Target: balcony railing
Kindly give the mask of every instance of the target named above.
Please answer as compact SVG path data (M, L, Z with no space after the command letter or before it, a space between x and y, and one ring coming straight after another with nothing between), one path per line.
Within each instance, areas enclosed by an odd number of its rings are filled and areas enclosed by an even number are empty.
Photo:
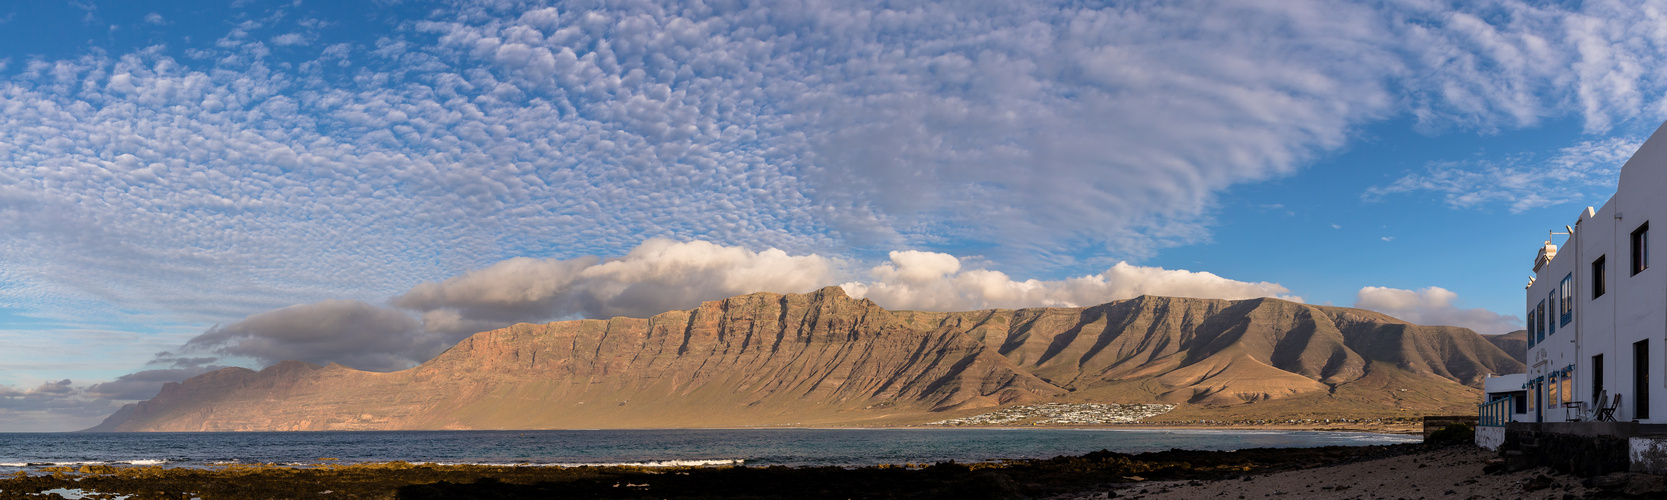
M1512 395L1485 403L1479 405L1478 426L1503 427L1511 420L1513 405Z

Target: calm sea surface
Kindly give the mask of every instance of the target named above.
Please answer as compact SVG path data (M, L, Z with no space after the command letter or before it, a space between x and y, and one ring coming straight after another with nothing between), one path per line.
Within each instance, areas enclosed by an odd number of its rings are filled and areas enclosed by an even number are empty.
M0 433L0 474L55 465L104 464L161 464L174 467L199 467L229 463L311 464L322 458L335 458L341 463L403 460L408 462L553 465L614 464L705 464L861 466L888 463L967 462L1076 455L1104 449L1127 453L1172 449L1225 450L1264 447L1358 446L1419 441L1417 436L1362 433L1286 431L1047 429L798 429L678 430L446 431L216 433Z

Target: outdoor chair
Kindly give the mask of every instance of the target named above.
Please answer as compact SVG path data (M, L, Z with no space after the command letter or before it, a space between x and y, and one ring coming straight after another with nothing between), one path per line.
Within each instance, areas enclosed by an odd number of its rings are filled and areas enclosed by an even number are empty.
M1603 409L1607 408L1608 398L1607 390L1603 390L1598 393L1591 404L1589 412L1586 416L1585 420L1590 421L1598 421L1600 413Z
M1621 394L1614 395L1613 401L1609 406L1597 409L1596 414L1595 421L1611 422L1615 422L1614 414L1621 404Z

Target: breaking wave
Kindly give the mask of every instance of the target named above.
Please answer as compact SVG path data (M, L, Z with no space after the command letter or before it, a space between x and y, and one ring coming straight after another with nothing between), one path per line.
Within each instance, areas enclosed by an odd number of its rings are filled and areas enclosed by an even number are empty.
M509 463L476 462L472 463L440 463L437 465L467 465L500 466L553 467L696 467L737 466L742 465L747 461L743 459L711 459L709 460L677 460L626 462L565 463L529 463L525 462Z
M101 461L97 460L85 461L51 461L29 462L0 462L0 467L52 467L94 465L162 465L170 462L164 459L136 459L134 460L121 460Z

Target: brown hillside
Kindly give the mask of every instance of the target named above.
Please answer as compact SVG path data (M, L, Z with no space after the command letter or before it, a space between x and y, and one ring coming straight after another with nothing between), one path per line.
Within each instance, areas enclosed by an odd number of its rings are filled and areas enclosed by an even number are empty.
M1442 400L1475 396L1462 386L1477 387L1485 374L1520 372L1524 366L1469 329L1412 325L1378 313L1356 309L1307 305L1272 298L1234 301L1146 296L1082 309L1059 308L940 313L903 312L906 321L942 332L965 332L1011 359L1021 368L1071 392L1074 398L1126 402L1150 401L1214 405L1273 400L1307 394L1335 394L1351 384L1375 384L1373 373L1393 367L1396 377L1459 386L1443 393Z
M910 423L985 411L1001 404L1040 401L1184 404L1176 413L1295 414L1413 411L1437 412L1473 406L1482 374L1522 371L1522 364L1466 328L1416 326L1373 312L1268 299L1237 301L1144 297L1085 308L1052 308L944 313L888 311L831 287L810 294L750 294L642 319L583 320L511 327L477 334L417 368L387 374L287 361L260 372L230 368L167 386L156 398L123 409L92 430L519 429Z
M1527 330L1518 330L1509 333L1496 335L1483 335L1483 338L1514 357L1519 362L1526 364L1527 344Z
M290 361L256 373L238 368L217 371L173 386L94 430L222 431L227 430L422 429L508 429L594 427L730 426L844 422L911 413L1029 401L1064 392L1023 371L992 350L966 336L909 329L871 301L851 299L835 286L810 294L755 294L706 303L692 311L673 311L645 319L580 320L537 325L523 324L472 336L436 358L413 369L391 373L362 372L337 365L322 367Z

